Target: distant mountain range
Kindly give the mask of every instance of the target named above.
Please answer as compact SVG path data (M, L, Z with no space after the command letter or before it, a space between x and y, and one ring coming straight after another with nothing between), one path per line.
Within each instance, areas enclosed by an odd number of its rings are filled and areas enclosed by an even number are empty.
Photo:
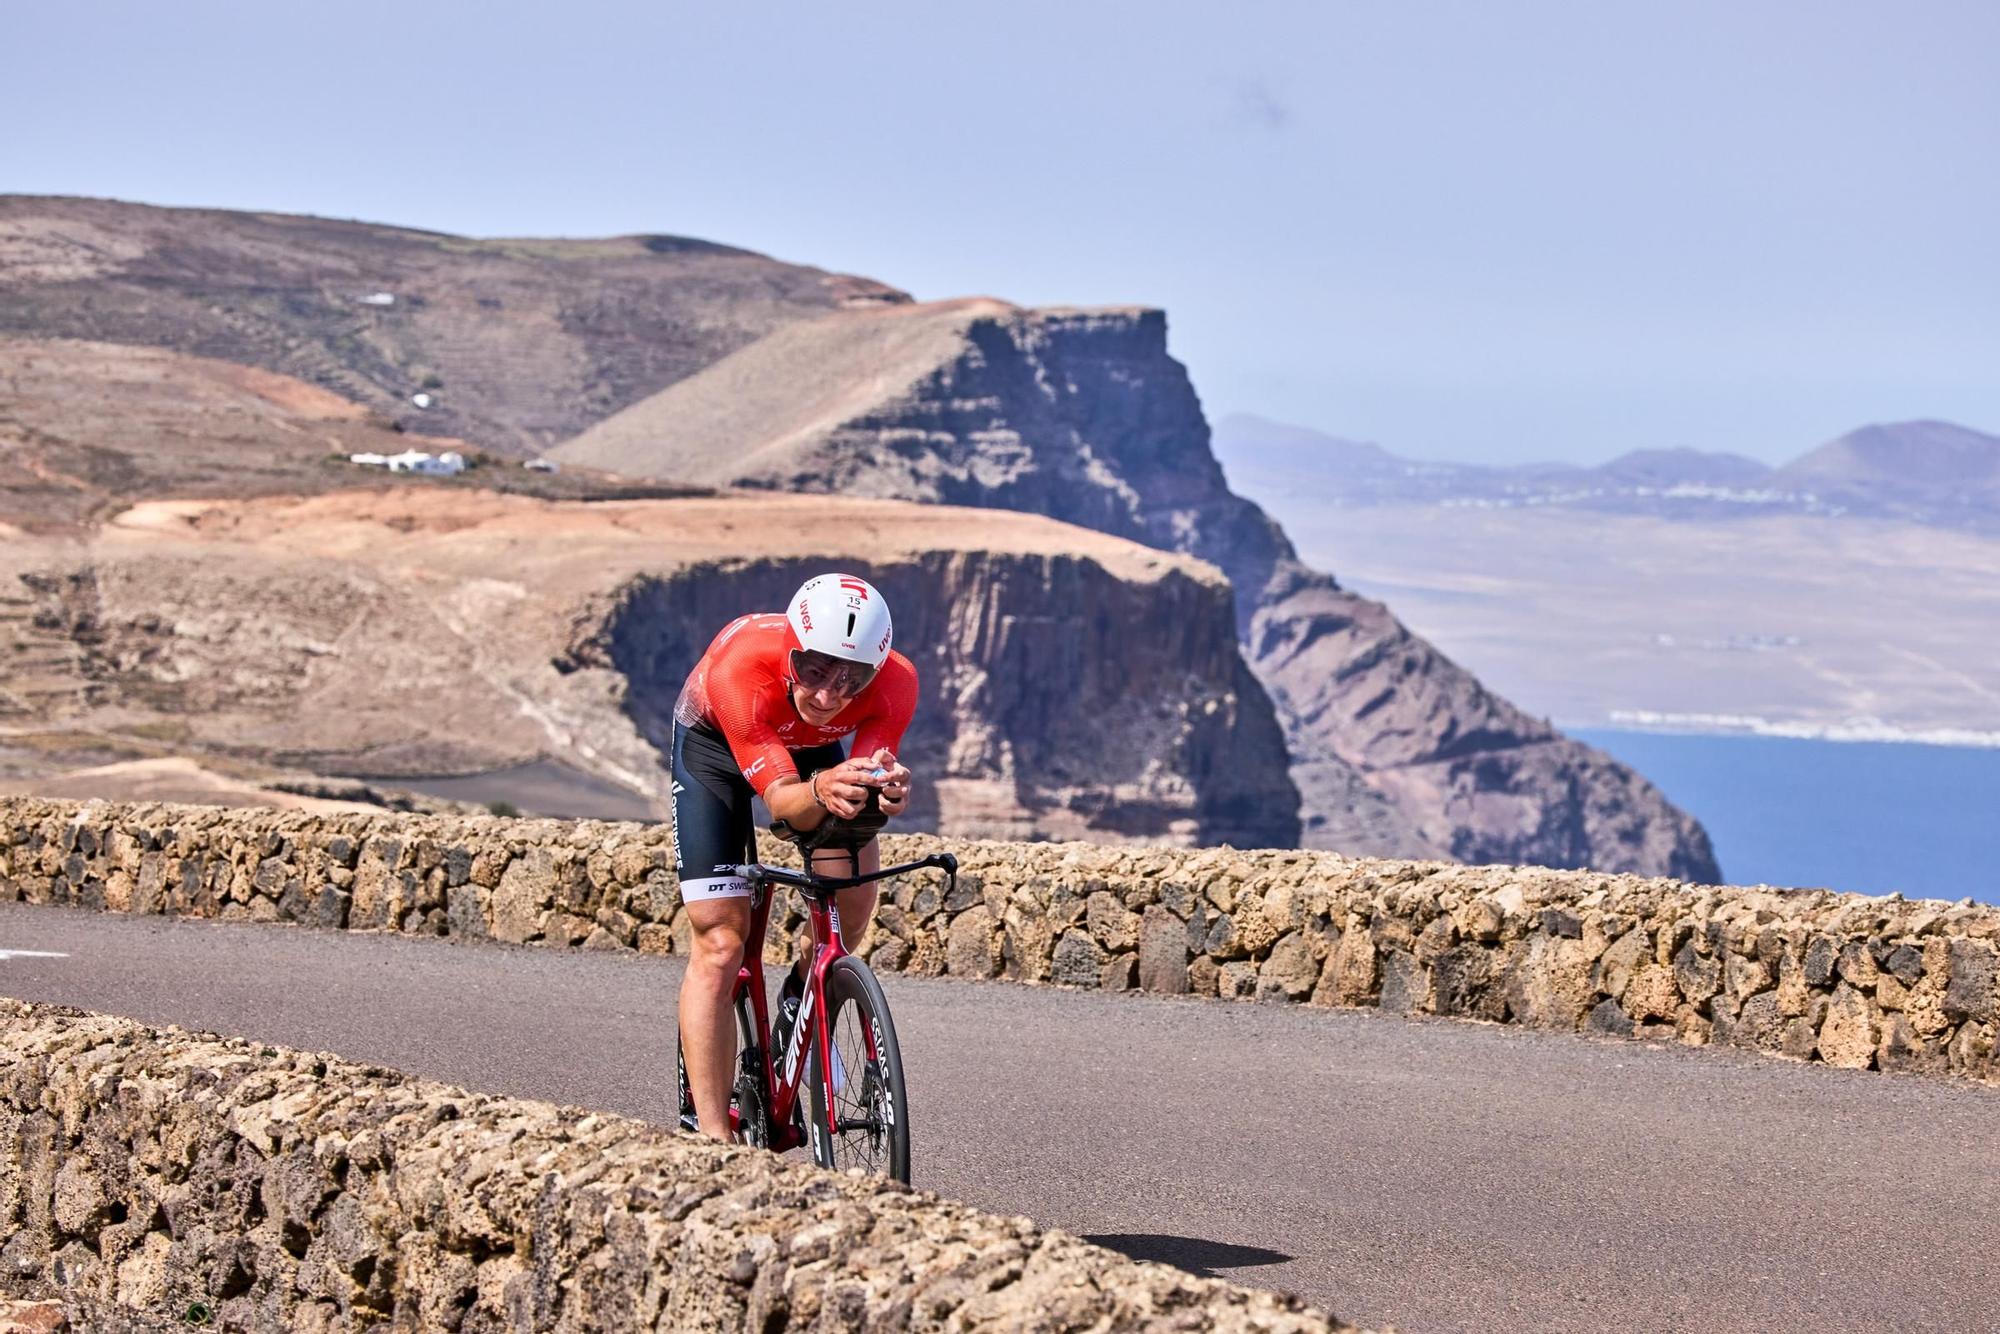
M1568 507L1615 513L1707 518L1728 515L1786 513L1894 518L1947 527L2000 533L2000 438L1947 422L1921 421L1863 426L1776 468L1745 456L1689 448L1633 451L1596 466L1559 463L1495 466L1413 460L1379 447L1242 414L1218 422L1213 446L1232 482L1254 494L1304 487L1320 500L1355 506L1419 503L1486 508Z

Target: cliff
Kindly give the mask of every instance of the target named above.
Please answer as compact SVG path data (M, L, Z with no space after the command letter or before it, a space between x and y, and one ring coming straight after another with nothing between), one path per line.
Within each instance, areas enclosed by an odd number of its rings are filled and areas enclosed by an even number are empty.
M1205 564L1027 516L825 498L731 497L577 503L475 492L386 489L299 499L157 502L128 509L86 542L21 540L0 548L0 580L24 592L0 609L0 642L35 673L0 680L0 712L43 733L157 744L227 762L389 778L482 771L542 759L665 807L665 723L682 679L714 632L745 609L777 607L806 574L843 560L877 580L891 598L925 692L907 747L923 776L915 824L963 834L1284 845L1297 839L1296 802L1272 705L1235 648L1229 586Z
M1213 562L1234 584L1236 624L1252 668L1275 702L1288 739L1307 845L1381 854L1584 866L1713 881L1718 873L1705 833L1638 774L1509 705L1375 604L1301 564L1285 534L1255 504L1230 492L1210 447L1208 426L1183 368L1167 354L1165 316L1157 310L1022 310L995 301L971 300L842 313L790 326L596 425L556 450L556 456L632 476L984 505L1037 512Z

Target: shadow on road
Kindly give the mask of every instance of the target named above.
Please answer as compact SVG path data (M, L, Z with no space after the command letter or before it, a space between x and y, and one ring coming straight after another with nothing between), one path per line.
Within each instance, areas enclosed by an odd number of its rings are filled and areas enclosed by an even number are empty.
M1120 1253L1131 1259L1169 1264L1200 1277L1219 1277L1218 1270L1285 1263L1295 1257L1283 1252L1262 1247L1224 1243L1200 1238L1163 1234L1085 1234L1083 1240Z

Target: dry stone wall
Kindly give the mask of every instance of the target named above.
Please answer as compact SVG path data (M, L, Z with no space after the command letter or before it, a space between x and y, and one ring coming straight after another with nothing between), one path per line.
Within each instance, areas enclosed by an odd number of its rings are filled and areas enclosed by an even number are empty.
M1077 844L1019 844L889 836L883 841L892 860L948 847L963 866L954 894L934 875L911 876L886 893L863 951L877 970L1381 1009L1703 1045L1713 1043L1844 1066L2000 1081L2000 909L1973 904L1729 887L1573 871L1350 859L1326 852L1155 849ZM0 897L107 909L495 939L521 944L674 953L686 949L666 830L643 825L398 815L335 816L186 806L83 804L21 798L0 801ZM784 960L801 919L795 905L768 945L771 961Z
M40 1327L160 1329L150 1318L237 1330L781 1330L1125 1331L1190 1328L1296 1334L1352 1329L1291 1299L1136 1262L1018 1218L996 1218L927 1194L578 1109L476 1094L318 1055L209 1038L51 1007L0 1000L0 1291L46 1298Z

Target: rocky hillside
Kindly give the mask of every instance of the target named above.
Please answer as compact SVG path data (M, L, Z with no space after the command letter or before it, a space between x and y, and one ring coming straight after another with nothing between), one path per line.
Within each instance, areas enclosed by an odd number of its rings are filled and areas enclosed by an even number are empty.
M736 497L576 502L417 486L263 500L149 502L126 510L87 539L21 536L0 546L0 584L22 591L0 607L0 723L15 731L171 746L176 753L389 779L480 771L544 759L665 806L664 722L681 681L715 630L747 607L776 607L807 573L839 561L877 578L893 602L926 691L906 749L921 774L917 823L959 834L1285 846L1297 840L1297 795L1285 774L1283 740L1269 701L1235 651L1229 586L1204 564L1027 516L832 498Z
M726 246L666 235L589 240L474 239L393 227L298 216L152 207L97 199L0 196L0 333L146 346L263 368L315 384L412 431L457 437L502 454L531 454L787 323L851 305L906 301L905 295L878 283L790 264Z
M625 475L1028 509L1214 562L1235 585L1238 634L1285 724L1308 844L1369 852L1596 867L1712 880L1717 870L1704 832L1635 773L1507 704L1374 604L1299 562L1287 538L1257 506L1228 490L1186 371L1167 354L1164 313L1153 310L1025 310L979 299L845 313L789 326L582 433L555 454Z

